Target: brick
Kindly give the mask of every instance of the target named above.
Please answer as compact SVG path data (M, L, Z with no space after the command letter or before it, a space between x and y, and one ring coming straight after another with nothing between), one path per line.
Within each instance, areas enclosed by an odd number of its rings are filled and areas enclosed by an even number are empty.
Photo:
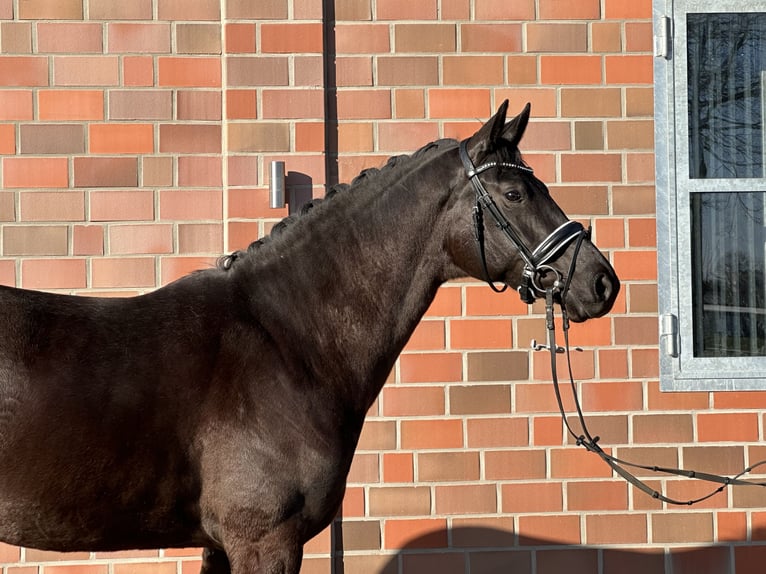
M2 22L0 25L0 50L6 54L32 54L32 27L30 23L26 22Z
M513 53L522 51L522 26L518 24L496 23L465 23L460 26L460 44L462 52L484 52Z
M380 522L367 520L363 521L359 520L344 520L341 524L344 550L354 551L367 550L379 550L381 546L381 527Z
M81 564L79 565L46 565L44 570L46 574L108 574L109 570L109 564L87 565Z
M605 4L604 17L608 19L650 19L652 14L652 4L651 0L637 0L633 2L626 3L620 0L605 0Z
M561 159L561 181L578 183L593 182L620 182L622 178L622 158L620 154L598 153L589 154L562 154Z
M117 57L105 56L54 56L53 61L54 72L53 77L54 85L59 86L115 86L119 84L119 61Z
M89 151L94 154L150 154L154 152L154 132L152 124L122 124L111 123L107 124L89 124Z
M446 519L432 518L424 518L422 519L409 519L387 520L384 524L384 548L389 549L394 549L406 547L410 549L417 548L445 548L447 544L447 538Z
M158 0L158 16L160 20L205 20L218 21L221 15L220 2L216 0L199 0L191 4L183 0ZM226 15L230 18L235 18L244 17L238 15L241 11L239 4L243 2L230 1L228 2L231 12ZM269 4L268 0L265 4Z
M173 184L173 162L171 157L142 157L142 168L140 171L142 178L141 185L147 187L167 187Z
M657 317L614 317L614 324L615 343L619 345L657 345L659 340L657 321Z
M159 254L173 252L173 230L171 225L120 225L110 226L108 235L109 239L109 254L114 255Z
M501 488L502 504L502 512L516 514L525 513L558 512L563 511L563 503L562 484L557 482L544 482L540 483L503 484Z
M562 85L583 84L600 84L602 80L601 57L588 55L542 55L540 59L540 75L542 84L558 84Z
M697 417L697 440L702 441L710 441L721 442L725 441L750 442L758 440L758 417L756 413L700 413Z
M588 33L587 24L583 23L527 23L526 28L526 52L564 52L569 53L584 52L588 51Z
M665 571L665 556L662 549L651 549L643 545L639 548L632 551L627 551L622 549L616 550L605 549L603 552L604 570L604 574L643 574L649 572L653 572L660 573ZM690 571L696 571L696 568Z
M583 383L581 400L585 411L637 411L642 409L643 401L642 385L638 382L621 382L617 383L597 382L595 383Z
M104 95L102 90L45 90L38 92L39 119L45 121L62 121L77 120L100 121L104 119Z
M414 463L412 453L397 453L383 453L383 480L387 483L413 482L414 478Z
M652 541L658 543L671 543L682 542L686 544L696 542L711 542L713 538L713 519L710 513L677 512L672 514L655 514L651 516L652 526Z
M221 153L221 128L217 125L171 124L162 124L159 129L159 152L192 153Z
M169 190L160 192L160 216L162 220L198 220L221 219L222 215L222 192L218 190L207 190L182 191Z
M222 117L222 102L220 93L211 91L179 90L177 94L177 119L182 120L211 121L219 121Z
M264 119L289 119L322 118L324 114L324 94L323 90L303 88L299 89L264 89L261 93L262 114Z
M444 389L437 387L405 387L385 387L382 394L383 412L384 416L432 416L445 414L445 398Z
M108 28L108 52L113 53L143 53L166 54L171 52L171 29L169 23L109 23Z
M435 419L431 420L419 419L401 421L401 446L405 449L434 449L459 448L463 446L462 422L457 419Z
M510 320L504 319L462 319L450 321L450 347L454 349L506 349L512 345L512 324Z
M626 121L611 121L607 122L607 133L608 149L612 150L621 149L628 149L632 150L645 149L653 149L654 145L654 122L650 120L636 120Z
M626 97L626 117L649 117L653 116L653 89L644 87L629 87L625 89Z
M625 35L626 39L625 44L627 52L653 52L653 34L651 22L626 22L625 27Z
M172 118L172 92L168 90L114 90L109 93L109 120L168 120Z
M409 486L397 487L386 486L386 487L369 489L369 516L414 516L430 514L431 502L431 488L424 486Z
M220 28L218 24L198 24L178 24L176 28L176 36L177 52L180 54L221 54L222 48Z
M113 574L176 574L177 566L176 562L157 562L153 563L141 563L113 564Z
M86 287L86 263L84 259L59 259L30 259L21 261L21 287L35 289L77 289ZM27 551L27 560L32 559ZM79 559L70 555L70 559Z
M652 313L657 314L658 310L658 301L657 286L649 284L634 284L628 286L630 305L629 311L632 313Z
M441 286L438 290L434 299L425 314L425 317L441 317L461 315L462 301L461 289L449 286Z
M267 0L255 4L248 0L229 0L227 7L227 17L234 19L286 19L288 14L288 4L287 0ZM183 2L176 0L180 6L184 6Z
M586 543L591 544L637 544L646 543L648 537L646 516L638 514L608 514L604 515L590 515L586 517Z
M656 251L620 251L613 254L613 263L618 275L622 281L642 280L657 280L657 258Z
M648 185L642 186L615 186L612 191L613 203L613 213L616 215L647 215L654 214L656 205L655 201L656 197L654 186Z
M620 478L619 481L570 481L566 484L567 500L567 511L613 511L628 510L628 490L630 486Z
M40 155L53 154L76 154L85 152L85 139L83 126L74 124L26 124L20 126L20 153Z
M439 135L437 125L431 122L397 122L395 123L380 123L378 126L378 146L379 150L393 153L400 152L406 152L412 149L413 142L425 142L437 140Z
M358 450L390 450L396 448L397 440L397 434L396 425L393 421L371 420L367 419L363 427L359 442Z
M428 91L428 99L431 118L475 118L487 117L491 113L490 104L490 93L488 89L474 88L435 88Z
M70 52L85 53L101 53L103 49L102 43L103 29L100 23L65 23L61 22L51 23L39 22L36 27L37 35L37 52L42 53L66 53Z
M3 246L3 256L33 256L56 255L66 255L68 250L68 230L66 226L4 226L2 230Z
M534 572L532 564L532 553L516 550L506 551L495 550L491 551L469 553L470 572L477 572L488 573L495 572ZM511 547L513 544L503 544L498 547Z
M48 60L46 57L34 56L7 56L0 56L0 86L39 87L48 86Z
M527 418L508 417L500 418L474 418L468 419L466 424L467 432L467 446L474 448L514 446L524 446L529 444L529 424Z
M123 86L154 86L154 69L153 58L150 56L125 56L122 58L123 66Z
M516 449L511 450L485 451L485 457L484 478L488 480L525 480L546 478L546 453L542 450L526 450Z
M83 4L81 0L26 0L19 2L18 13L18 18L22 20L79 20L83 19Z
M499 3L492 0L476 0L475 5L475 18L478 20L501 21L508 20L535 20L535 6L534 0L520 0L512 2L503 2Z
M31 91L23 90L0 90L0 120L4 121L13 120L29 120L33 118L33 96Z
M596 572L598 568L598 553L596 549L590 548L573 548L569 549L542 550L537 552L538 574L554 574L570 570L578 572Z
M470 481L475 481L479 479L480 468L478 452L435 452L418 454L418 467L416 480L420 482Z
M619 88L562 88L561 93L561 113L563 117L619 117L622 112L622 96Z
M452 24L427 24L414 23L410 24L394 24L394 48L396 53L419 52L445 53L456 51L456 27Z
M360 119L364 120L387 119L391 118L391 98L390 91L386 90L355 90L351 91L343 91L338 94L338 120L351 120Z
M178 187L218 187L222 185L222 161L220 157L212 156L183 156L178 158Z
M617 53L622 52L622 27L619 22L593 22L591 25L591 48L594 53Z
M90 193L90 220L95 221L138 221L154 219L154 193L150 191L136 190L134 191L95 191Z
M226 60L228 85L232 87L255 86L286 86L289 82L289 76L288 59L281 57L228 57Z
M75 225L73 228L73 237L72 241L73 247L73 255L104 255L104 231L102 226L98 225Z
M219 58L209 57L158 57L158 82L160 86L185 87L221 87L221 67Z
M496 352L489 351L485 352L470 352L467 357L468 381L490 381L525 380L529 378L528 361L528 355L526 351L500 351Z
M318 23L262 23L260 31L261 52L266 53L288 54L303 53L322 53L323 39L322 25Z
M550 473L553 478L608 478L612 476L612 472L611 467L604 463L597 455L587 452L583 449L578 449L566 448L564 449L553 449L551 452L551 463ZM605 443L610 441L605 439Z
M212 224L182 224L178 226L178 252L182 254L197 253L221 253L223 250L223 233L220 225Z
M377 71L378 85L404 86L411 85L415 81L420 85L439 85L439 59L435 56L382 56L377 59Z
M20 221L62 221L67 222L84 220L85 213L84 206L84 196L82 192L67 191L63 192L29 192L20 194Z
M445 325L443 321L435 320L423 321L417 325L405 347L405 350L413 351L414 350L443 350L445 346Z
M155 276L154 259L149 257L135 258L103 258L93 259L91 263L92 283L93 288L103 288L130 287L135 288L154 287L156 281Z
M368 56L341 57L336 59L336 85L339 87L368 87L373 85L373 64L372 59ZM318 78L310 84L313 85L321 85L324 81ZM378 80L381 85L389 84L389 82ZM307 76L304 80L310 80Z
M473 85L502 84L504 75L504 62L502 56L474 56L463 55L459 56L445 56L442 61L443 73L443 83L451 85Z
M652 84L653 80L653 55L607 55L605 58L605 79L608 84Z
M367 53L371 54L380 53L388 53L390 50L389 29L388 25L382 24L338 24L336 27L336 48L337 54L360 54Z
M497 494L495 485L489 484L468 484L462 485L435 486L434 502L435 514L461 515L480 514L489 514L497 512L498 508Z
M509 384L491 385L450 386L449 394L450 413L454 415L511 413L511 396Z
M539 0L539 18L542 20L600 20L601 12L600 0L580 0L577 2L562 2L559 0Z
M228 127L229 150L237 152L268 152L289 151L290 139L288 124L272 123L230 123Z
M528 84L538 84L538 68L537 57L533 55L521 55L517 56L507 56L507 75L509 83L517 85Z
M530 515L526 516L522 515L519 519L518 537L519 536L519 545L564 544L573 545L581 543L581 535L579 521L579 517L575 515L550 515L540 516Z
M455 382L461 380L462 374L462 358L460 354L454 353L429 353L425 354L405 354L400 357L401 382Z
M379 0L376 5L376 20L433 20L437 18L437 4L436 0L425 0L421 2L414 3L403 0Z
M68 162L66 158L38 158L16 157L5 157L3 161L3 183L6 188L63 188L68 186Z
M129 3L123 2L117 2L113 0L88 0L88 20L152 20L152 0L137 0Z
M672 443L689 442L693 441L693 423L691 415L659 414L648 414L633 416L633 423L634 443L641 443L672 442Z
M593 379L595 375L594 353L586 349L584 352L578 352L570 355L572 370L575 380L580 380ZM533 365L533 379L551 381L551 369L550 358L542 354L536 353L532 355ZM568 369L566 363L566 358L564 354L558 354L556 358L557 362L557 369L559 373L567 373Z
M134 187L138 185L137 158L127 157L75 157L74 162L74 187Z

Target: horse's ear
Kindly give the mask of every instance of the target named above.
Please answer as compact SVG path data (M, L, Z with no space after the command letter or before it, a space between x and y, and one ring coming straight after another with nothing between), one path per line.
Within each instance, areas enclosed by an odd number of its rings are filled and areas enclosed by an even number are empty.
M505 121L509 102L507 98L499 107L497 112L470 138L467 146L469 154L475 162L479 162L488 152L492 150L498 140L503 137L506 129Z
M503 137L510 142L513 147L517 147L523 136L529 121L531 108L531 104L527 103L521 113L506 124L503 133Z

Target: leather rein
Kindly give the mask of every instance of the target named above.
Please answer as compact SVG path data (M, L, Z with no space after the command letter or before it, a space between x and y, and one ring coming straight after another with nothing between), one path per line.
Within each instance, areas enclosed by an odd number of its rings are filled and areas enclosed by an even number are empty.
M498 227L510 241L524 261L522 284L516 288L524 303L531 304L544 293L546 313L547 345L538 345L532 340L532 349L537 350L547 349L550 354L551 375L558 408L565 428L576 444L597 455L616 473L632 485L654 498L671 505L692 505L708 499L722 491L730 485L766 486L766 482L743 480L741 477L766 464L766 460L759 461L731 477L698 471L639 464L624 460L607 453L599 444L600 437L591 434L585 420L572 371L569 338L569 321L565 306L566 297L582 242L590 237L590 229L575 221L567 221L551 233L532 251L526 246L480 181L479 174L492 168L508 168L532 174L533 169L520 164L504 162L488 162L476 167L467 153L467 140L463 140L459 148L460 158L476 193L476 203L473 209L474 228L485 280L494 291L500 293L506 290L508 283L498 288L490 276L485 254L483 211L489 212ZM721 485L702 497L688 500L676 500L652 488L626 468L680 476ZM572 396L582 433L576 433L568 421L563 401L557 370L557 354L566 354L568 374ZM564 278L550 263L558 258L573 241L576 245L567 274ZM557 301L560 307L564 346L557 346L554 306ZM543 287L541 277L552 272L555 278L551 286Z

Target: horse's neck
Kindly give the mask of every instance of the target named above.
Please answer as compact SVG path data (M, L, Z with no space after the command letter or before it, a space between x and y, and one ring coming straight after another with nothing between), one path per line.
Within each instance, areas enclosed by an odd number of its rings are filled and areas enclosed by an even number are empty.
M364 413L378 394L397 357L443 281L447 260L443 247L444 225L437 225L449 193L435 188L426 202L412 189L395 185L384 191L352 190L332 200L323 211L295 225L283 251L275 244L268 264L255 280L263 300L257 304L276 306L268 310L260 309L261 321L273 323L264 325L278 340L283 355L294 356L316 380L312 383L332 386L353 411Z

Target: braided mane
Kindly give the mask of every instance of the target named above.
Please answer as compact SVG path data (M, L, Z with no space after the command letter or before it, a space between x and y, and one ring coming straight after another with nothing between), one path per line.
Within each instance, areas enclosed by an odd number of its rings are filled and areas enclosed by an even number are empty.
M375 182L395 168L406 164L420 157L431 150L457 145L457 141L452 139L442 139L427 144L412 154L406 155L392 156L382 168L367 168L354 178L351 183L339 183L330 187L325 194L324 198L315 198L303 205L298 213L291 214L275 224L268 235L254 241L244 250L238 250L222 257L217 262L217 268L225 271L229 270L242 259L256 254L260 248L277 238L289 227L298 220L312 212L315 207L324 202L332 199L339 193L359 188L369 183Z

